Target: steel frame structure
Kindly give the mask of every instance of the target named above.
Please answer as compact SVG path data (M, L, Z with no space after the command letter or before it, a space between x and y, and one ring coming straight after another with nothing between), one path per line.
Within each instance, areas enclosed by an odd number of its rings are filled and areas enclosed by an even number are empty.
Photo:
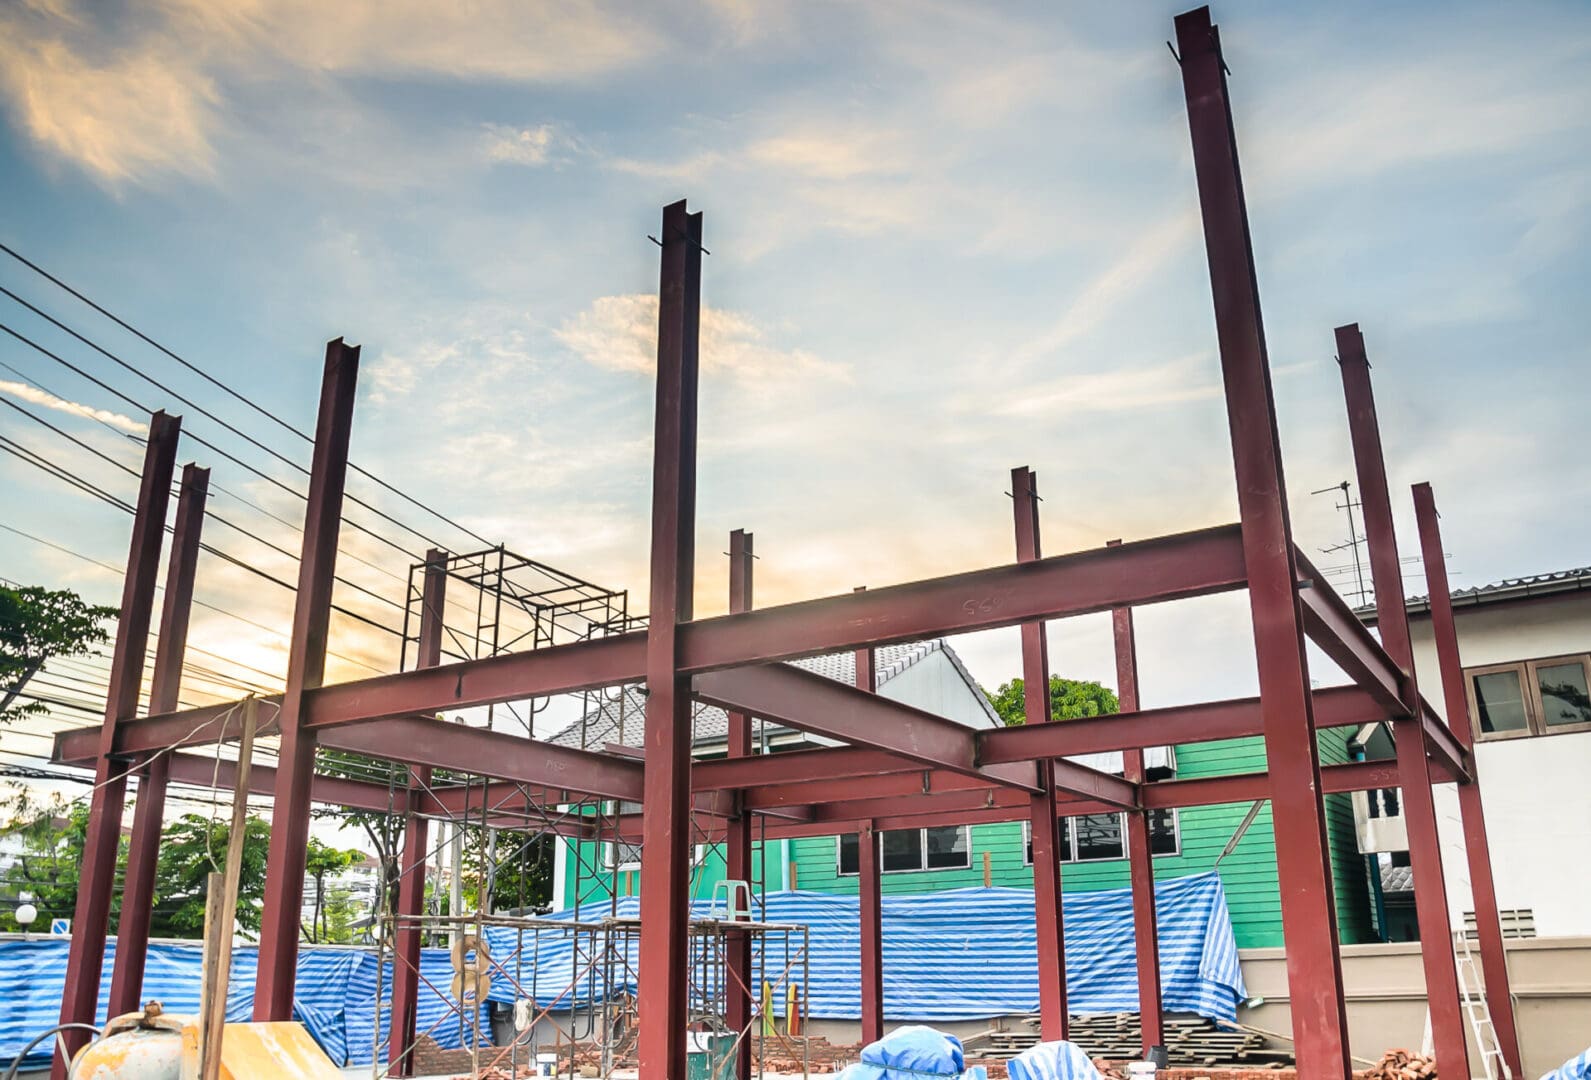
M1467 723L1450 729L1420 695L1412 665L1385 472L1361 337L1353 326L1337 332L1375 585L1382 639L1369 633L1294 544L1224 61L1208 8L1178 16L1175 31L1208 258L1239 508L1238 523L1049 557L1039 551L1036 478L1024 468L1013 473L1016 563L821 599L752 609L750 535L731 537L731 613L697 620L692 613L702 218L678 202L663 209L648 625L644 630L442 665L436 633L423 631L415 670L321 686L359 349L328 345L286 690L261 732L281 738L280 767L254 770L254 788L275 798L255 1018L278 1021L291 1015L306 832L312 800L380 810L391 804L388 787L313 774L316 746L354 751L412 767L410 859L424 851L423 820L468 808L470 793L430 789L424 773L445 767L488 778L489 824L520 828L536 812L561 836L642 840L639 1057L643 1078L685 1076L691 840L727 841L733 865L750 867L750 821L769 839L854 832L862 836L864 1024L870 1034L883 1024L882 936L872 835L887 829L1022 819L1032 822L1042 1024L1046 1038L1065 1034L1066 1016L1056 817L1127 809L1145 1041L1159 1039L1152 884L1143 815L1152 809L1271 800L1295 1038L1301 1074L1328 1080L1349 1077L1348 1036L1322 797L1329 793L1395 786L1405 790L1422 940L1450 941L1430 785L1458 783L1491 1010L1506 1057L1519 1076L1519 1050ZM157 413L151 428L103 727L57 735L54 761L95 769L96 784L61 1021L93 1020L127 771L141 769L153 791L167 778L210 783L213 762L184 750L238 737L236 706L172 710L183 635L161 633L153 715L134 715L176 445L176 420ZM1249 596L1260 684L1257 698L1138 710L1131 608L1242 588ZM1021 626L1028 726L979 732L871 693L869 650L882 645L1014 624ZM578 750L438 720L436 712L639 682L646 688L644 753ZM1112 611L1124 712L1081 721L1048 723L1045 620ZM1260 735L1267 772L1187 780L1146 780L1142 747ZM1431 491L1415 489L1448 717L1467 713ZM1454 958L1445 946L1424 952L1437 1056L1441 1069L1468 1075ZM1321 766L1315 730L1387 720L1396 736L1397 762ZM754 753L748 729L753 716L831 737L847 746L774 755ZM137 920L147 920L149 873L129 873L118 1001L135 1000ZM706 701L731 711L729 758L692 762L691 702ZM167 619L178 618L191 599L198 512L178 519L183 568L166 595ZM845 686L775 662L855 649L860 686ZM643 804L603 824L545 810L588 796ZM1312 691L1304 644L1311 639L1352 678L1352 685ZM1125 752L1125 776L1110 776L1063 759L1108 750ZM394 1046L415 999L413 983L395 988ZM724 1008L741 1027L753 1005L730 993ZM431 553L425 582L445 576L446 554ZM730 970L749 964L749 950L730 943ZM399 933L398 951L411 957L419 938Z

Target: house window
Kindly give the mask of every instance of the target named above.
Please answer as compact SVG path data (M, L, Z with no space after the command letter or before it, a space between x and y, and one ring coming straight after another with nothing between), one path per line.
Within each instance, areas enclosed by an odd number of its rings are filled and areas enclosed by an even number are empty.
M953 868L966 868L970 866L970 836L966 826L947 826L912 830L890 830L879 833L881 872L890 873ZM837 838L838 856L838 873L843 876L859 874L859 840L857 834L842 834Z
M1060 858L1063 863L1116 860L1126 858L1125 815L1118 813L1061 818ZM1174 808L1149 810L1149 834L1151 855L1175 855L1180 851L1177 812ZM1024 822L1025 864L1032 865L1031 822Z
M604 867L609 870L627 871L640 869L642 848L640 844L621 841L616 843L610 842L604 844Z
M1499 739L1591 730L1591 655L1581 654L1469 669L1465 671L1473 731L1478 739Z

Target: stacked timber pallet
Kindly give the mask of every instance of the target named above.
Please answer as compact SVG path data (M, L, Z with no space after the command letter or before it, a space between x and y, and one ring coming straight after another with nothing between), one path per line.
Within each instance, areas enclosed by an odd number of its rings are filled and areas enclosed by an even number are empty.
M1170 1066L1177 1066L1270 1068L1292 1065L1292 1052L1267 1048L1265 1038L1254 1033L1223 1029L1207 1018L1192 1016L1166 1016L1162 1028ZM1121 1060L1139 1057L1142 1047L1141 1023L1136 1012L1071 1017L1069 1038L1091 1057ZM1027 1030L985 1032L968 1041L968 1051L985 1057L1009 1058L1038 1043L1037 1020L1029 1019Z
M1364 1080L1430 1080L1438 1075L1433 1058L1401 1049L1394 1049L1386 1052L1377 1065L1363 1073Z

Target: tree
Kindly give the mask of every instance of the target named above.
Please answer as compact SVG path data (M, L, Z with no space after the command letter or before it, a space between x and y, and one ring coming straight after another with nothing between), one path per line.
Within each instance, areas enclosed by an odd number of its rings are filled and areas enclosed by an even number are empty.
M1119 712L1119 701L1115 692L1097 682L1067 679L1053 674L1050 679L1050 717L1052 721L1075 719ZM1002 684L996 692L983 691L1006 726L1020 726L1026 722L1024 702L1024 680L1019 677Z
M230 830L230 820L213 820L192 812L166 825L163 832L156 872L155 898L151 937L202 937L209 873L223 871ZM246 820L236 920L245 933L260 931L270 827L263 819L252 815Z
M366 858L364 853L356 849L338 849L325 844L317 838L310 837L306 855L306 873L313 879L314 895L312 914L308 924L301 923L304 939L311 943L347 943L351 936L349 929L352 912L351 894L346 888L327 891L327 878L338 874Z
M37 586L19 587L0 585L0 724L10 723L23 717L48 712L48 704L37 699L19 706L12 704L49 658L80 656L109 639L101 623L118 615L116 608L88 604L70 590L48 590Z
M386 785L391 792L391 812L363 811L331 806L318 806L311 812L316 819L332 819L361 827L369 840L380 869L383 888L376 890L371 917L378 920L383 911L397 911L397 887L401 876L401 856L408 802L409 771L407 766L348 752L322 749L317 752L316 773Z
M0 888L0 901L6 909L6 929L22 929L14 923L14 911L26 892L39 912L40 921L46 924L50 918L71 918L75 910L89 814L88 804L70 803L59 794L37 803L21 785L5 802L10 822L1 832L21 839L21 852L5 872L4 884ZM119 920L121 896L119 888L111 897L111 926ZM127 843L124 836L118 850L118 867L124 867Z
M554 835L527 831L493 830L495 851L485 839L481 827L466 828L463 890L466 908L523 909L545 912L551 909L554 864L556 847ZM488 894L483 904L482 893Z

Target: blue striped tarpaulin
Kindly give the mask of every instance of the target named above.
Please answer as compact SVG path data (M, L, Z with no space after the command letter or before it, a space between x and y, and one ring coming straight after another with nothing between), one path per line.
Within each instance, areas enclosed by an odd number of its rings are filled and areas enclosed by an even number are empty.
M892 1019L949 1021L1034 1012L1038 1006L1036 942L1032 890L971 888L883 899L885 1012ZM1210 873L1156 883L1163 1002L1166 1009L1232 1020L1245 992L1220 876ZM1130 889L1064 894L1064 915L1069 1006L1076 1013L1135 1011L1138 1007L1135 945ZM769 893L765 917L768 922L805 924L811 929L808 1014L817 1018L845 1019L860 1017L858 899L804 891ZM590 964L589 940L544 936L532 979L522 978L523 990L543 1007L583 1006L601 993L602 976L582 978L571 994L570 981ZM495 961L511 970L517 962L515 930L488 930ZM763 968L771 981L785 967L781 941L772 943ZM638 914L638 898L619 899L615 913L628 918ZM580 917L588 922L610 912L609 904L586 905ZM511 1001L512 987L493 985L492 998ZM573 920L573 910L547 915L549 921ZM708 915L709 901L696 901L692 912ZM774 994L776 1011L783 1008L783 993ZM634 993L634 978L620 984Z
M1034 1012L1039 1007L1032 890L973 888L884 899L885 1013L897 1020L950 1021ZM1221 881L1212 873L1156 883L1164 1008L1232 1020L1245 993ZM367 1065L386 1034L387 1010L377 1013L377 960L372 950L308 946L300 948L294 1011L336 1064ZM1076 1013L1134 1011L1138 1003L1130 889L1064 895L1069 1006ZM552 927L535 934L497 926L486 930L494 963L489 1001L510 1004L523 995L559 1012L600 1000L605 982L588 937L574 938ZM807 1013L817 1018L854 1019L860 1015L858 904L856 898L787 890L766 897L766 921L810 927ZM58 1019L68 945L64 938L0 941L0 1068ZM149 948L143 997L161 1000L172 1013L196 1012L202 955L198 944L156 943ZM447 949L425 949L422 958L417 1027L447 1049L461 1046L473 1031L445 996L453 973ZM247 1020L251 1011L258 950L240 947L234 954L228 1001L228 1020ZM760 975L775 983L787 964L782 939L767 947ZM634 951L616 970L615 985L633 993ZM115 941L107 945L99 1017L103 1021ZM611 910L606 904L584 906L580 919L593 922ZM392 965L380 971L381 1000L391 999ZM617 915L637 915L638 899L626 898L617 903ZM573 920L573 910L547 916L548 922ZM774 994L776 1012L784 1010L783 990ZM709 915L709 902L697 901L694 912Z
M338 1065L369 1065L376 1037L384 1041L389 1010L382 1009L380 1029L374 1027L376 1004L376 958L372 951L354 948L301 946L297 966L294 1015ZM65 938L35 937L0 941L0 1068L8 1067L26 1043L58 1022L69 942ZM158 999L171 1014L194 1014L198 1010L202 953L198 944L160 942L149 945L142 999ZM453 972L447 949L423 950L418 1001L418 1031L427 1032L444 1048L458 1048L472 1033L472 1026L460 1023L456 1007L425 985L427 980L446 994ZM240 946L234 952L228 991L227 1018L230 1023L251 1020L258 949ZM116 944L112 939L106 947L97 1023L105 1021ZM46 1041L23 1063L29 1067L48 1065L52 1044ZM385 964L382 1000L391 1000L392 963ZM490 1030L483 1016L482 1031Z

